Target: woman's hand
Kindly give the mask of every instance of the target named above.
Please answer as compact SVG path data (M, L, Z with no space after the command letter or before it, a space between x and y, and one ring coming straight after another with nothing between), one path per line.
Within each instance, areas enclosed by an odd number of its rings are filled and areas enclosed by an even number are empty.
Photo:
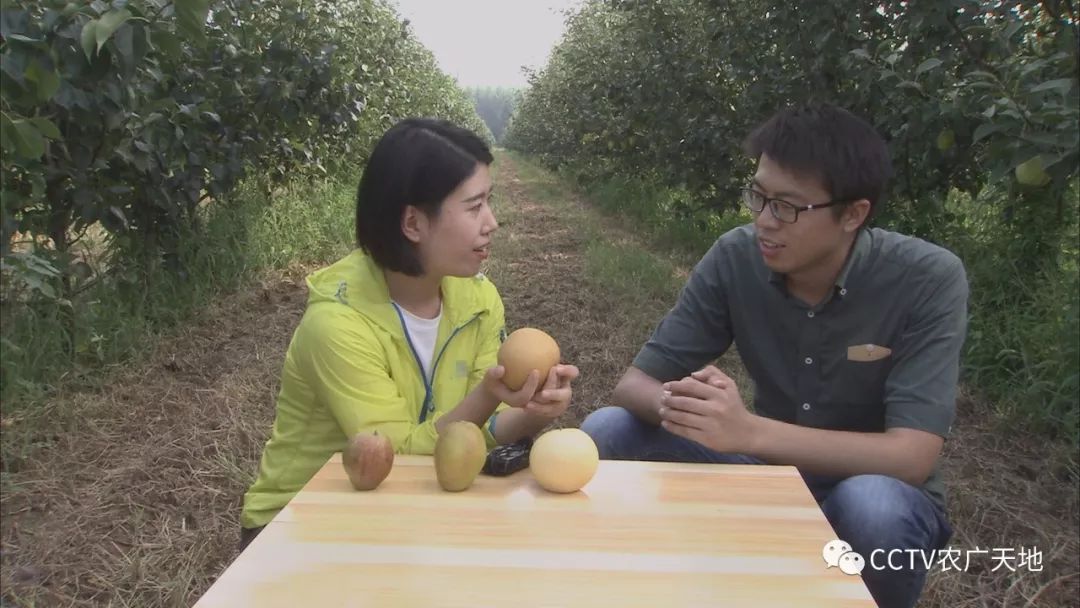
M482 382L485 390L497 403L502 402L514 407L524 407L537 391L539 384L539 374L537 370L532 370L519 390L513 391L503 383L502 379L505 374L505 367L498 365L487 370Z
M578 377L579 371L576 366L559 364L552 367L543 386L539 388L539 372L535 369L531 371L524 384L518 391L513 391L501 381L506 372L504 366L496 366L488 369L483 380L484 387L492 397L513 407L520 408L531 414L548 419L558 418L568 407L572 397L571 382Z
M579 371L576 366L559 364L552 367L549 372L547 380L539 392L533 395L523 408L529 413L548 420L553 420L562 414L569 407L572 397L571 382L579 376Z

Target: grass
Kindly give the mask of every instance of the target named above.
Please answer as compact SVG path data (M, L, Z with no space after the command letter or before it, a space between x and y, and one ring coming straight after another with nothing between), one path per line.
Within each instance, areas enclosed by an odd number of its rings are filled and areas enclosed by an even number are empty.
M752 221L749 213L739 205L721 214L700 209L689 192L675 188L661 187L647 177L616 176L605 180L598 180L589 172L564 169L561 175L595 206L609 215L622 218L625 228L646 234L648 244L655 249L696 260L712 245L717 236L732 228Z
M610 243L599 240L591 240L585 252L585 268L587 274L595 285L624 301L633 301L641 299L670 299L673 293L677 291L681 283L670 265L650 254L627 243Z
M963 356L965 381L986 396L1003 428L1018 424L1025 429L1052 438L1063 438L1075 447L1080 445L1080 284L1075 219L1065 221L1075 233L1062 239L1057 259L1041 259L1034 268L1020 266L1029 234L1015 234L1015 228L1002 224L1000 193L990 192L978 201L953 191L946 203L946 210L964 219L960 228L942 229L939 241L960 256L966 267L971 288L969 333ZM1073 184L1071 198L1080 201L1080 185Z

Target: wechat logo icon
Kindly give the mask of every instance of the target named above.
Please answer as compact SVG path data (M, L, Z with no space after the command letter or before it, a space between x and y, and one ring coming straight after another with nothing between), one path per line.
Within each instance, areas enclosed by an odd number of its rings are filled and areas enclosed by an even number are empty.
M861 573L865 567L865 560L862 555L852 550L851 546L847 543L838 539L835 539L826 543L822 551L822 556L828 567L826 568L837 567L844 573L848 575L857 575Z

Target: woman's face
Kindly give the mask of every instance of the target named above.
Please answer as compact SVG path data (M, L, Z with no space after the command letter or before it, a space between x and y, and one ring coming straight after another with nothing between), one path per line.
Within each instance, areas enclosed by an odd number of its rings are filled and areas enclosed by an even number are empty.
M451 276L466 277L476 275L480 270L481 264L489 255L491 238L498 225L491 207L492 184L488 165L477 163L475 171L444 199L439 215L430 218L422 213L417 213L416 228L419 238L412 238L417 244L422 265L427 276Z

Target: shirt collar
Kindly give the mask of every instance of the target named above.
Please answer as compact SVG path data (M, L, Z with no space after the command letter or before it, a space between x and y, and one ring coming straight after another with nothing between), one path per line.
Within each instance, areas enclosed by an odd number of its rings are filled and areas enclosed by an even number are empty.
M852 271L866 259L872 247L872 236L869 228L863 228L859 230L854 244L834 284L834 293L841 298L847 294L847 283L851 276ZM768 281L786 293L785 274L770 270Z
M846 290L847 283L851 276L853 269L860 265L868 256L872 247L872 236L869 228L863 228L859 230L854 245L844 265L835 282L835 289L838 295L842 296L846 294Z

